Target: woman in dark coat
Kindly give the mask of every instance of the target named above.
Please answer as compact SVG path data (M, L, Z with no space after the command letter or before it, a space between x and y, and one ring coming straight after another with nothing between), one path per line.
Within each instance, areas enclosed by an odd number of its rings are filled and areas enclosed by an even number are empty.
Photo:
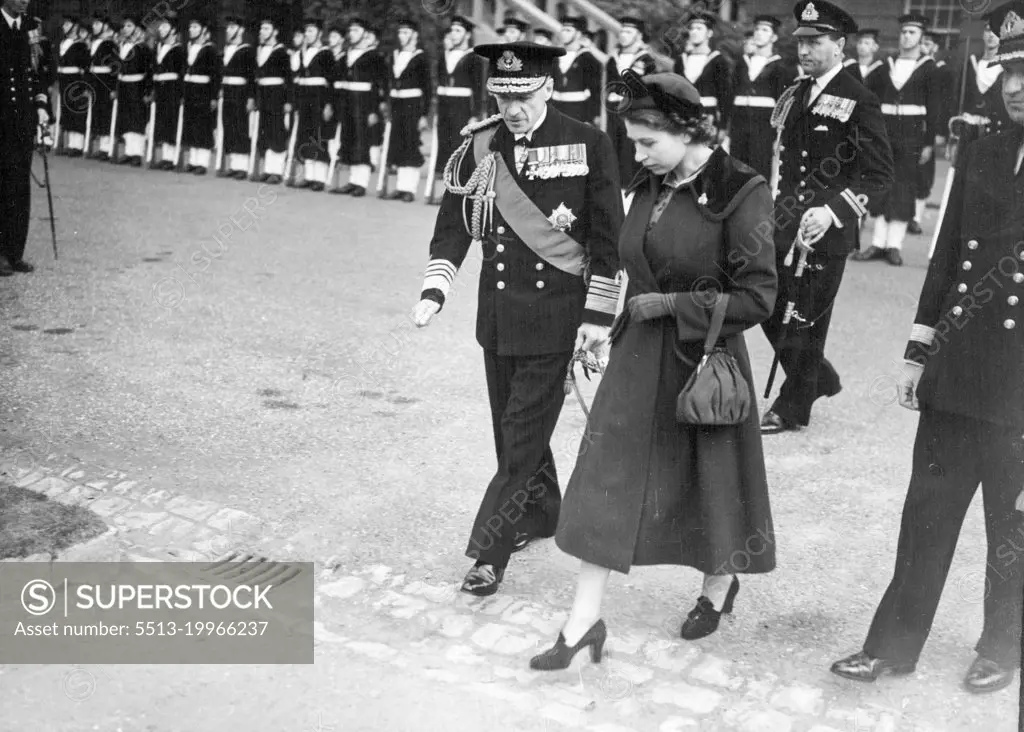
M619 111L646 171L630 187L636 194L620 236L620 256L628 275L627 306L612 328L610 360L595 398L587 432L562 505L556 540L560 549L583 560L573 608L555 646L531 661L533 669L548 670L566 667L577 651L589 646L594 660L599 660L606 633L599 609L610 570L627 574L632 566L675 564L696 568L705 574L703 594L680 631L685 639L701 638L715 631L721 614L730 612L738 587L737 573L766 573L775 567L775 549L759 423L755 408L743 424L722 428L679 425L674 414L678 395L699 361L715 303L724 292L729 297L720 340L737 360L750 388L751 404L757 404L743 332L770 317L777 292L771 198L765 178L719 149L712 149L713 131L704 120L698 91L683 77L667 72L640 77L628 71L623 78L631 89Z

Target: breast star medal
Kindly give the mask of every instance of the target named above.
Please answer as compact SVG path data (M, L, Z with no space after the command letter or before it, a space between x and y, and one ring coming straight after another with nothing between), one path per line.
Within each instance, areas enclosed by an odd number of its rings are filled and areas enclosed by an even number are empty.
M552 228L564 232L570 229L572 225L577 219L572 210L566 207L564 203L561 203L552 213L548 218L549 222L552 224Z

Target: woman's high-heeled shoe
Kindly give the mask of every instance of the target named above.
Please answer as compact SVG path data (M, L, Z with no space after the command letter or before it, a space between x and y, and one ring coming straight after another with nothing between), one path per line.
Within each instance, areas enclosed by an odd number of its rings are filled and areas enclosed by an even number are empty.
M682 625L680 633L681 637L686 640L696 640L710 635L716 631L719 625L721 616L732 612L734 600L739 589L739 582L738 577L734 576L721 611L716 611L710 599L702 595L698 600L696 605Z
M590 647L591 660L595 663L600 663L603 649L607 635L606 627L603 620L598 620L580 639L573 647L567 646L564 635L560 632L555 645L543 653L532 658L530 662L530 668L534 670L560 670L568 668L576 654L585 648Z

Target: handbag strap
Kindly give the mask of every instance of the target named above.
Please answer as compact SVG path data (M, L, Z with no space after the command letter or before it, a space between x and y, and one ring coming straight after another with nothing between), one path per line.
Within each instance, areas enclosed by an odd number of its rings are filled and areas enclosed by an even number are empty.
M711 318L704 346L704 354L709 355L714 349L719 337L724 322L729 296L727 293L722 293L717 299Z

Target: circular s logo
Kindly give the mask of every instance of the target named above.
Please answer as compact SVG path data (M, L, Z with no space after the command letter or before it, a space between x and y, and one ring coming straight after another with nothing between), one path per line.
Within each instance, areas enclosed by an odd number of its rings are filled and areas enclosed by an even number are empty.
M51 611L56 603L56 593L52 585L45 580L34 579L24 585L21 595L21 600L24 610L34 616L42 616Z

